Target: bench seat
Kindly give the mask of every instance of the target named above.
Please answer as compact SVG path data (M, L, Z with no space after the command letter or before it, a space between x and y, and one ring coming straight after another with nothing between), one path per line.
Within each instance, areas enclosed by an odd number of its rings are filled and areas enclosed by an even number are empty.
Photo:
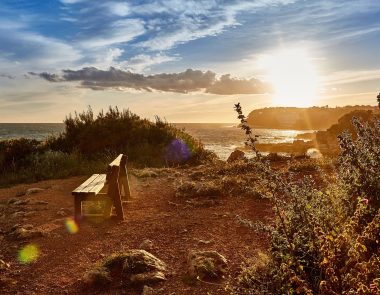
M72 195L77 196L77 195L81 195L96 196L104 187L106 183L106 178L107 174L94 174L72 192Z

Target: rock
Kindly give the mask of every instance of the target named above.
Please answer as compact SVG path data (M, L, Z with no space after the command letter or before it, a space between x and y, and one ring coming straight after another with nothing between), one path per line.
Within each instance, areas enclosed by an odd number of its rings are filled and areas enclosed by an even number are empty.
M57 213L57 215L64 217L71 215L71 210L67 208L61 208Z
M28 199L24 199L26 200L18 200L12 204L16 205L25 205L29 203L31 201Z
M227 261L225 257L215 251L191 251L188 256L187 262L188 264L188 274L190 278L195 279L199 278L202 279L219 279L223 277L227 270Z
M25 195L29 195L38 193L42 191L44 191L44 189L40 188L29 188L31 189L27 189L25 193Z
M29 239L43 236L43 232L42 232L38 230L31 229L27 229L23 227L17 227L17 228L10 232L9 235L10 236L16 239L21 240Z
M4 260L0 259L0 271L2 270L6 270L6 269L10 268L10 263L6 263Z
M150 273L152 274L157 271L162 272L166 272L166 264L162 261L150 253L144 250L130 250L126 252L126 258L123 267L123 272L128 275L129 274L135 274Z
M147 251L139 249L140 250L130 250L120 253L114 254L104 260L100 266L103 270L107 269L108 273L116 276L117 277L122 277L123 282L141 285L147 285L157 283L166 280L166 264L162 261Z
M147 239L146 239L140 244L139 249L140 249L148 251L151 251L153 248L153 242L151 240Z
M228 163L237 161L242 160L246 159L245 158L245 153L239 150L234 150L236 151L233 151L230 155L227 160Z
M208 245L209 244L213 243L213 240L206 240L194 238L194 240L198 242L200 244Z

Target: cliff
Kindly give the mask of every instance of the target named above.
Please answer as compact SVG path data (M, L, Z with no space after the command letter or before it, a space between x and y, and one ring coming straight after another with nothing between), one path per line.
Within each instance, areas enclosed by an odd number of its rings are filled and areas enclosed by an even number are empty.
M307 130L326 130L331 126L337 123L341 117L353 111L360 110L371 110L378 113L378 108L374 106L346 106L344 107L338 107L334 108L324 107L299 108L293 107L276 107L253 110L248 116L248 122L252 127L257 128L280 129Z

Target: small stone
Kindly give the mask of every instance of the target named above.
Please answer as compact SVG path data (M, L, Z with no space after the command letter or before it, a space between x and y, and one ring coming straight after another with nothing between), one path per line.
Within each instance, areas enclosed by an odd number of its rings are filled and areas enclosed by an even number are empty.
M28 239L36 237L40 237L44 235L43 234L41 231L35 230L29 230L22 227L19 227L9 234L17 239L21 240Z
M139 248L143 250L150 251L153 249L153 242L151 240L147 239L146 239L140 244Z
M18 200L12 204L16 205L25 205L29 203L31 201L28 199L24 199L26 200Z
M25 193L25 195L29 195L38 193L42 191L44 191L44 189L40 188L29 188L31 189L27 189Z
M0 259L0 270L4 270L10 268L10 263L6 263L4 260Z
M46 201L38 200L40 201L36 201L35 204L40 205L46 205L49 203Z

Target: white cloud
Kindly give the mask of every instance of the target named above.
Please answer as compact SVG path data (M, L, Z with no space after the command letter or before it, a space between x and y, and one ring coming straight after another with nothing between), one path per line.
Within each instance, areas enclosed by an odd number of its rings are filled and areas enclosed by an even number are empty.
M127 16L130 12L131 10L129 5L125 2L107 2L103 4L105 5L104 6L108 8L111 13L117 16Z
M204 37L218 35L228 28L240 25L240 23L237 19L238 14L245 11L252 11L269 6L287 4L295 2L297 0L273 0L251 1L231 1L230 4L222 5L215 1L188 1L184 2L177 0L164 1L166 2L138 6L133 9L143 14L161 13L165 12L170 14L171 16L166 23L157 25L159 33L148 40L139 43L136 45L152 50L167 50L172 48L179 44L181 44Z
M181 59L179 56L171 56L160 53L152 55L142 54L140 54L135 56L119 64L120 67L124 69L131 70L131 71L140 73L150 71L152 66L164 63L173 61L177 61Z
M145 33L144 22L139 19L124 19L113 22L106 33L100 36L96 37L88 38L81 41L82 48L88 48L108 46L121 43L125 43L131 41L136 38L136 37Z

